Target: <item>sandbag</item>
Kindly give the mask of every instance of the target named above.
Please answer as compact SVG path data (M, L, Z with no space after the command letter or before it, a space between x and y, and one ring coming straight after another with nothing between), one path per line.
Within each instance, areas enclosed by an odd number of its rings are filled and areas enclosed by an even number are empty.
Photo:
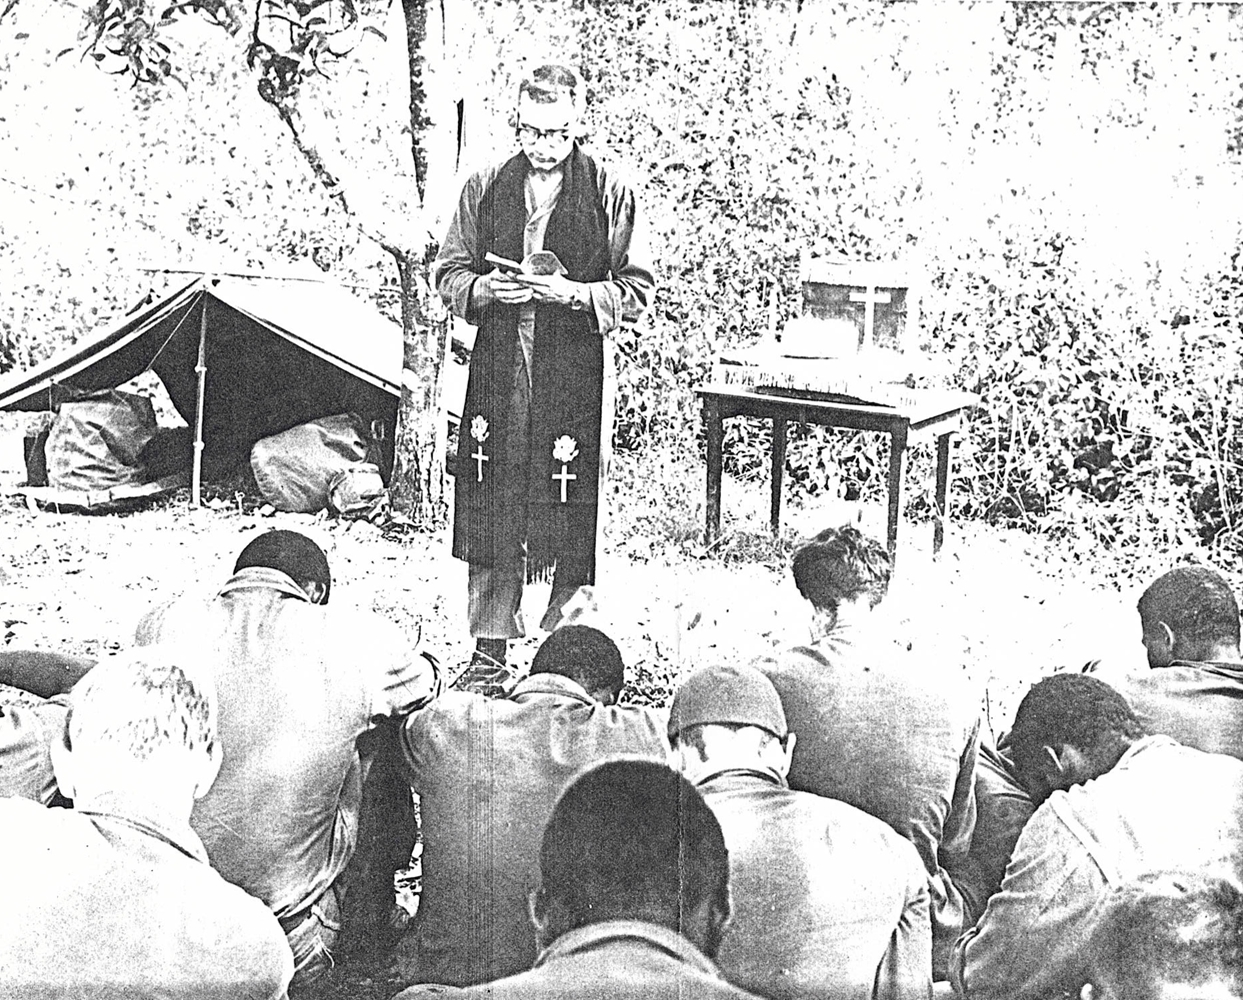
M283 511L313 513L325 508L329 500L329 487L340 474L365 459L367 454L366 422L355 414L340 414L314 420L257 441L251 449L251 466L260 492L273 507Z
M363 462L351 466L336 475L329 484L327 506L331 512L347 517L369 516L379 500L386 495L386 488L378 467L373 462Z
M45 451L48 487L61 490L104 491L115 487L146 481L141 452L157 431L157 422L150 398L110 388L60 403L46 442Z

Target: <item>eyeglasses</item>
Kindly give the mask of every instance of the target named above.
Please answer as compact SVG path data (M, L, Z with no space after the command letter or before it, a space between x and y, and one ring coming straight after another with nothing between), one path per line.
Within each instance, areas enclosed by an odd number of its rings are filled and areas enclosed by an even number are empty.
M550 139L556 142L563 142L571 138L571 131L569 127L553 129L540 129L520 123L517 127L517 133L522 140L529 142L537 142L543 140Z

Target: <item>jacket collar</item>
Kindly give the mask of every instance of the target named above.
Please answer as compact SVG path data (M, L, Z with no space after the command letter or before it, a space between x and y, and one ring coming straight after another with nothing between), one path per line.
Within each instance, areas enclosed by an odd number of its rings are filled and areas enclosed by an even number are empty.
M711 961L683 935L661 925L638 920L611 920L586 925L563 934L541 953L534 963L536 967L611 943L630 940L642 942L707 975L719 977L718 971Z
M521 700L528 696L540 694L550 694L579 701L588 705L599 705L581 685L569 678L558 674L541 673L534 675L529 675L518 682L509 696L510 700Z
M291 577L281 571L266 567L248 567L237 572L228 580L219 592L218 597L246 589L264 589L273 590L284 596L311 603L306 593Z
M706 791L744 788L759 785L765 785L783 788L788 787L785 779L773 769L760 767L747 768L734 767L712 772L699 779L696 783L696 787Z

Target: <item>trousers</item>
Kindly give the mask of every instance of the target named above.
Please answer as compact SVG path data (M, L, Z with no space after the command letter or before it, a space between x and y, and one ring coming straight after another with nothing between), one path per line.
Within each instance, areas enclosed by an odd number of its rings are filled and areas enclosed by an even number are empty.
M334 884L318 900L298 914L280 921L294 958L295 970L291 985L303 986L318 979L335 964L334 952L341 933L341 917L338 890Z
M525 557L515 562L492 567L470 563L468 575L468 616L471 636L475 638L510 639L520 638L526 635L521 606L526 570ZM557 561L549 602L540 623L542 630L551 631L560 625L564 610L586 582L586 574L580 560L562 558Z

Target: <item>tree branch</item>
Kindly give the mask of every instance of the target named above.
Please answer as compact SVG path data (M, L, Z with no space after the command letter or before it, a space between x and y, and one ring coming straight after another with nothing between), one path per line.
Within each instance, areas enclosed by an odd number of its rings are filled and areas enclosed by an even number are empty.
M424 82L425 57L423 51L427 30L427 0L403 0L403 10L405 23L409 72L410 97L411 149L420 203L424 199L428 170L428 158L423 139L432 124L426 112L427 94Z
M340 180L325 162L317 147L306 140L295 103L296 88L291 92L282 92L280 85L274 82L265 65L257 88L262 99L272 106L287 129L296 148L311 168L314 175L331 199L337 203L343 212L349 225L395 258L408 252L364 225L352 210L344 187Z

